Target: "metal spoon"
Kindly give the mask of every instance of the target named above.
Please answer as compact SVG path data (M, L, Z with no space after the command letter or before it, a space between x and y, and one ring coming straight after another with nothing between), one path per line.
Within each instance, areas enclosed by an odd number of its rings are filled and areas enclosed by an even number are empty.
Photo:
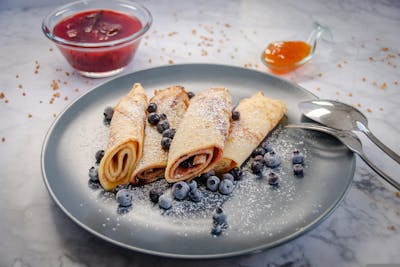
M353 130L362 132L383 151L398 163L400 164L400 156L384 144L369 130L367 118L357 109L351 106L341 102L330 100L312 100L310 101L305 101L298 104L300 111L307 117L326 126L340 130L353 131Z
M330 128L323 126L311 123L303 123L299 124L295 124L284 126L290 128L298 128L305 129L314 130L326 133L331 135L336 138L340 141L348 148L353 152L360 156L361 159L379 175L390 184L398 190L400 190L400 183L395 180L381 170L369 160L366 156L363 151L361 142L357 136L353 133L349 131L335 130L337 129Z

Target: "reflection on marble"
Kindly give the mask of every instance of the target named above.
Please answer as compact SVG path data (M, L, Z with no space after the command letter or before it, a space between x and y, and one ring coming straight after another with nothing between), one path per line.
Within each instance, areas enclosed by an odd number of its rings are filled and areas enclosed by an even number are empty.
M45 1L34 8L32 4L19 6L6 0L0 7L0 23L3 27L0 52L0 122L0 174L2 185L0 189L0 235L1 241L0 266L253 266L364 266L369 263L400 263L400 196L361 161L357 160L357 168L352 187L335 212L313 230L286 244L257 254L209 261L187 261L161 258L128 251L104 242L79 227L64 215L51 199L42 182L40 167L40 153L43 139L55 116L76 98L106 80L93 80L80 77L70 68L57 50L43 35L40 28L41 18L53 8ZM268 71L259 61L260 53L267 43L274 40L301 38L307 35L313 21L329 26L334 34L334 43L321 42L312 62L283 77L299 84L319 97L335 99L354 105L367 114L372 131L396 152L400 153L400 114L397 110L400 104L400 40L398 36L400 25L400 6L398 1L206 1L176 1L142 1L154 14L154 26L144 39L133 63L129 65L125 73L161 65L193 62L208 63L220 63ZM367 155L379 166L397 179L400 168L361 135Z

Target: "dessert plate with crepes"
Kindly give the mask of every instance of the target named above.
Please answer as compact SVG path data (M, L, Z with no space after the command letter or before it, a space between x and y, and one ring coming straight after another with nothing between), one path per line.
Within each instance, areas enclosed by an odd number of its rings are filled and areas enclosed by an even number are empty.
M212 258L225 257L260 251L288 241L310 230L328 216L340 202L347 191L354 175L355 165L355 156L335 139L323 134L283 128L285 123L299 123L302 119L297 107L298 102L317 98L299 86L271 75L243 68L222 65L200 64L188 64L161 67L144 70L122 76L107 82L86 93L71 104L54 122L45 139L42 152L42 170L45 183L51 195L59 207L74 221L83 228L105 240L117 245L140 252L163 256L183 258ZM232 195L226 196L204 190L204 198L200 203L179 202L169 211L165 212L148 200L148 192L154 185L168 187L168 182L185 179L198 169L207 170L210 165L219 173L241 164L246 172L246 160L254 144L263 140L266 127L269 133L266 138L282 158L280 188L273 188L264 181L247 174L236 185ZM140 109L129 111L130 103L134 102L143 109L151 99L165 103L173 96L181 101L179 106L160 105L173 121L174 127L191 127L187 130L177 131L169 151L171 157L156 147L151 148L151 140L157 143L159 136L148 129L147 135L152 137L145 143L145 119L142 115L122 116L124 112L142 114ZM88 187L88 170L93 164L96 151L106 148L110 153L105 155L102 171L104 183L110 190L119 182L145 180L134 191L132 211L123 215L116 213L117 205L111 193ZM210 127L206 120L201 123L201 103L191 107L181 90L181 86L201 97L204 91L211 88L227 88L229 95L225 95L225 89L207 92L205 98L214 97L224 99L225 106L215 107L220 116L216 124L220 132L211 127L209 131L203 129ZM225 233L217 237L211 235L212 215L217 206L222 206L228 217L229 226ZM290 156L294 148L304 152L306 160L303 178L293 177ZM118 121L108 127L103 124L103 109L108 106L117 106L120 113ZM226 133L225 112L237 108L243 118L243 123L234 122ZM253 105L262 105L264 95L279 102L264 104L268 114L254 112ZM286 106L284 119L276 121L283 114L276 114L274 104ZM187 170L180 168L182 162L190 159L197 169ZM133 129L129 120L138 122ZM141 88L131 88L136 83L140 83ZM268 124L278 124L273 130ZM110 138L110 131L116 139ZM192 132L198 135L190 138ZM133 165L124 167L126 162Z

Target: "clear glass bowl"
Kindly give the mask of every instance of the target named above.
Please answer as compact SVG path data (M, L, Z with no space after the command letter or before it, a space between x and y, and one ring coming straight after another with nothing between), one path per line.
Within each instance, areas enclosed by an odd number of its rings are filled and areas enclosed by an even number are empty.
M44 33L49 39L55 43L61 52L72 67L83 76L94 78L99 78L108 77L120 73L132 60L143 36L149 29L152 23L152 16L149 10L140 4L125 0L80 0L57 8L45 17L42 24L42 29ZM139 31L134 33L129 36L111 41L93 42L78 42L65 39L55 35L53 31L55 26L61 21L78 13L96 10L109 10L125 14L136 18L141 22L142 26Z

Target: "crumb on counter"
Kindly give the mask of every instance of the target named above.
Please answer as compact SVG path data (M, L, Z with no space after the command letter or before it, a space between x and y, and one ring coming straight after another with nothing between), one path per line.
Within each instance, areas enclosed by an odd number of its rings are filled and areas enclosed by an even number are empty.
M22 89L23 87L22 83L21 85L20 83L18 86L19 89Z
M352 97L353 95L351 92L347 94L349 97Z
M28 118L32 118L32 114L30 112L28 115Z
M381 107L379 107L379 111L383 111L383 108Z
M59 85L57 81L55 80L53 80L51 84L51 88L54 90L55 90L59 89Z
M3 142L5 142L6 139L4 138L6 137L2 137L1 140Z
M389 50L389 48L385 47L384 46L381 50L385 52Z
M342 65L340 63L336 66L339 68L342 68Z
M365 76L364 78L363 76L362 81L365 82L366 80Z
M0 99L4 99L5 98L5 94L2 92L0 92Z
M368 59L371 61L374 61L374 58L370 56Z
M370 113L372 113L372 109L371 108L367 108L367 112Z
M324 75L321 73L319 73L318 76L321 77Z
M397 227L395 225L391 225L387 227L389 231L390 230L396 232L397 231Z
M178 32L174 31L169 33L168 34L169 38L170 37L178 34Z
M396 197L400 198L400 191L398 191L395 193Z
M376 83L375 81L371 84L376 87L377 85L377 81Z
M385 82L379 87L383 90L385 90L387 88L387 84Z

